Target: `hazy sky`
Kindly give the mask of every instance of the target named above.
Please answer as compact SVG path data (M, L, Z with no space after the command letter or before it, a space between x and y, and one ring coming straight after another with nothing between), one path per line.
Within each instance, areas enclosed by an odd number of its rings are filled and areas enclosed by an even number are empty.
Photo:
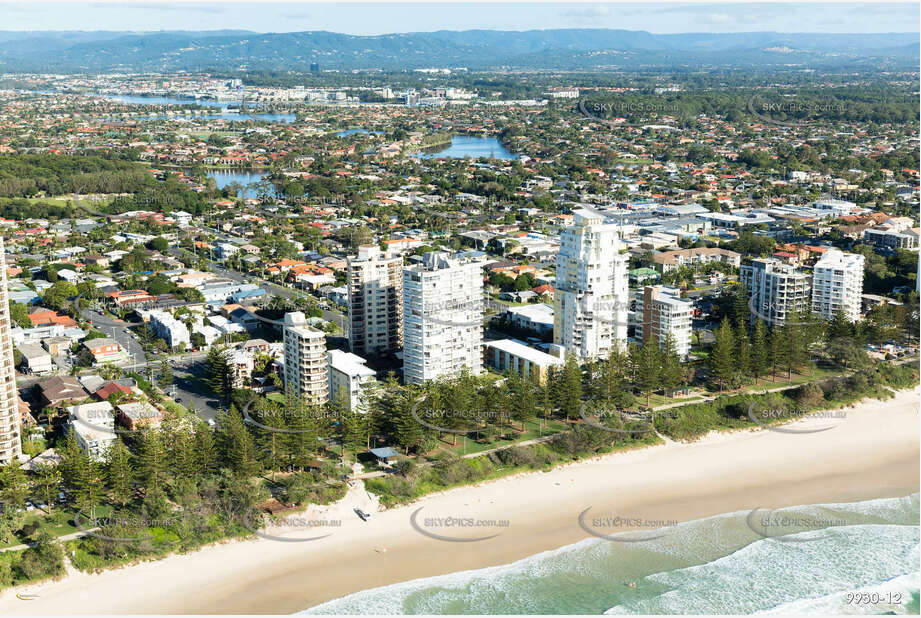
M191 30L242 29L263 32L322 30L353 34L376 34L441 30L490 29L517 30L561 28L617 28L658 33L693 32L749 32L753 31L887 33L919 31L919 4L846 3L830 4L711 3L661 4L594 3L578 4L548 3L344 3L204 1L194 2L148 1L130 2L45 2L40 0L16 1L0 0L0 30Z

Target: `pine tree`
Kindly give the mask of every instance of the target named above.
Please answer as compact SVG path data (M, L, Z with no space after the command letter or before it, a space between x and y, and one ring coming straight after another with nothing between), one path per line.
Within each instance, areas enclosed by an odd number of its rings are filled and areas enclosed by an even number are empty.
M320 445L319 438L327 437L328 429L328 424L323 424L316 407L307 404L299 398L290 396L283 412L285 419L284 427L291 432L283 434L284 451L293 465L303 468L316 454Z
M839 310L833 317L828 326L828 336L830 340L839 339L849 339L853 337L854 333L854 326L847 318L843 310Z
M753 330L751 352L751 372L756 380L765 374L768 367L770 353L768 345L766 328L764 322L760 319L756 319Z
M263 462L273 473L273 480L275 471L281 468L282 461L291 464L291 455L284 433L259 428L254 431L254 438L259 450ZM285 429L287 422L281 409L268 401L262 400L256 405L250 408L249 415L254 417L264 426Z
M666 336L661 353L661 365L660 382L662 387L667 395L671 396L676 389L684 385L685 377L685 372L678 354L673 336L669 332Z
M598 379L596 381L596 397L609 404L613 405L618 399L625 387L626 377L624 373L626 362L626 355L616 348L610 352L608 357L599 363Z
M191 478L195 475L197 468L194 441L194 434L188 431L187 419L179 418L172 414L168 414L161 424L160 428L164 444L166 448L169 473L174 478Z
M76 475L76 467L83 452L76 439L73 429L66 429L63 443L59 443L56 452L61 459L58 467L62 474L62 479L65 484L72 486L72 482Z
M216 470L217 458L215 450L212 430L205 423L201 422L196 425L193 443L194 458L199 475L208 475Z
M777 369L783 364L784 350L780 327L775 325L770 328L768 345L769 349L769 355L771 370L771 376L772 382L776 381Z
M34 490L38 498L45 504L49 514L57 498L60 491L61 482L62 478L60 469L54 464L47 463L45 464L38 464L35 469L36 479Z
M445 416L435 419L434 425L442 426L459 431L474 429L478 430L488 422L491 411L488 406L490 402L482 400L478 387L477 379L464 367L459 378L453 382L440 381L436 386L438 400L433 410L445 411ZM454 433L452 439L455 445L458 434Z
M554 413L553 400L552 385L555 379L556 369L552 366L548 371L543 384L538 383L537 404L538 408L537 412L537 416L544 420L549 420Z
M242 415L232 404L229 410L222 413L218 424L217 441L222 463L236 473L245 475L251 473L254 469L255 461L254 457L252 439L244 423Z
M345 417L348 413L349 407L345 400L347 396L343 388L339 393L332 394L326 404L326 409L328 416L334 423L334 428L335 434L340 443L340 459L344 460L345 456L346 436L346 428L344 422Z
M20 461L14 457L10 462L0 468L0 499L3 503L5 508L15 509L24 508L26 499L30 493L30 485L25 472L21 467Z
M61 466L62 476L66 485L71 488L75 504L80 511L93 511L98 504L102 491L100 465L81 448L76 440L72 428L68 433L63 446L57 453L62 457Z
M743 326L747 329L751 311L749 305L749 300L747 288L744 284L740 283L735 285L733 292L733 301L732 310L733 318L738 327Z
M215 345L210 349L206 358L206 381L214 394L218 397L225 400L229 397L232 392L232 384L233 379L229 356L229 353L224 346Z
M743 324L736 331L737 342L736 351L736 372L742 382L752 374L752 345L747 332L744 328Z
M173 371L167 358L163 358L160 363L158 376L157 377L157 382L161 388L168 388L173 382Z
M359 411L352 410L348 410L343 417L342 424L342 438L346 447L357 451L366 448L367 441L365 427L370 415Z
M105 465L107 484L113 500L119 504L123 505L130 501L134 476L134 472L131 460L131 454L120 438L117 438L107 450L105 458Z
M166 483L168 469L167 454L161 430L152 428L145 428L138 436L138 472L148 494L161 491Z
M581 408L582 386L582 379L580 367L574 356L568 354L559 378L558 406L565 418L572 419L577 417Z
M394 437L399 445L408 453L422 446L425 436L425 428L413 417L411 413L418 400L409 392L405 392L398 395L395 400L393 409L394 419Z
M809 343L809 330L803 326L801 314L796 311L791 311L787 314L785 322L780 328L780 332L782 351L781 350L782 367L788 372L788 381L792 379L792 371L798 368L805 362Z
M715 333L715 343L710 353L710 368L713 377L719 384L720 392L730 384L735 371L735 366L733 360L734 348L733 333L728 318L724 318L720 326Z
M533 421L536 415L539 404L539 399L540 387L538 374L536 370L532 370L526 377L521 377L517 383L517 394L512 391L512 397L507 406L512 411L511 415L512 419L520 423L521 427L521 431L525 431L527 423Z
M659 388L661 384L661 372L662 368L661 355L658 343L655 339L649 338L639 349L637 359L638 363L637 370L637 386L641 393L645 394L647 407L649 404L651 393Z
M637 384L637 377L638 369L641 363L641 345L631 343L628 347L626 362L626 366L630 382L635 385Z

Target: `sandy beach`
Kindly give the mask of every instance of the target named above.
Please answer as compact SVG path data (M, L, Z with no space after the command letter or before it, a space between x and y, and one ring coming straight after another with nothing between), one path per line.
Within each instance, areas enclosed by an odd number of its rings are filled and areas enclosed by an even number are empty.
M885 402L870 400L844 410L841 418L810 418L784 427L800 429L833 428L815 433L785 433L760 429L710 435L696 443L669 443L572 464L546 473L530 473L429 496L412 505L374 513L367 523L357 519L351 508L376 509L376 504L357 483L341 504L328 509L315 509L299 517L305 520L341 521L341 525L323 527L300 525L267 531L282 538L299 539L329 535L313 541L284 541L265 538L221 544L197 552L94 575L72 573L60 581L7 590L0 596L0 612L16 614L129 613L202 613L289 614L359 590L427 576L502 564L578 541L589 536L579 525L579 514L586 509L627 518L685 521L733 511L827 502L846 502L907 495L919 490L919 388ZM424 527L429 532L458 538L495 537L475 542L445 542L415 531L409 519L419 509L417 524L435 516L509 521L507 527ZM38 595L30 601L18 599L17 592Z

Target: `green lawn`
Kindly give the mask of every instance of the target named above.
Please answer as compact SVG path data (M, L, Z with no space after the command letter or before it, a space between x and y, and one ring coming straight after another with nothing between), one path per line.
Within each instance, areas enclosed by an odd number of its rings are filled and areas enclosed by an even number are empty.
M69 506L56 506L52 507L51 514L39 509L27 513L24 518L23 527L38 524L37 530L44 530L55 537L71 534L82 530L73 523L77 512ZM98 518L111 515L113 508L109 505L103 505L96 508L94 516ZM83 514L80 520L85 530L94 527L93 521L88 520L89 514ZM12 542L0 545L0 547L8 547L22 544L26 539L18 538Z
M286 403L286 398L284 394L280 392L272 392L266 395L266 397L269 400L277 403L282 404Z
M472 433L465 438L458 434L456 445L452 445L453 436L447 435L442 437L443 443L433 452L428 454L428 456L445 453L452 453L458 455L480 453L494 448L511 446L517 443L543 437L568 430L570 425L561 421L553 420L540 422L535 420L525 423L525 431L519 431L520 424L515 423L513 428L509 428L490 441L482 442L475 439L476 434ZM507 435L513 439L504 439L500 436Z
M670 404L681 403L690 403L703 400L705 396L695 393L691 393L690 395L684 396L666 397L659 393L653 393L649 399L649 406L654 407ZM645 405L646 400L645 396L641 396L637 395L636 401Z
M844 375L843 369L830 369L819 367L808 369L801 369L804 373L793 372L791 381L787 379L787 372L778 369L776 379L772 381L770 373L754 382L736 390L725 390L722 394L745 394L750 393L757 394L772 389L805 384L811 382L819 381ZM720 394L718 389L711 394Z

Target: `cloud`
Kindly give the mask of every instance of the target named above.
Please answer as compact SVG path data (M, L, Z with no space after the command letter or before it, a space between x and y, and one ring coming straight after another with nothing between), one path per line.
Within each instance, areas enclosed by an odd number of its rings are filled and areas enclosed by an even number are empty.
M214 4L201 4L158 2L143 2L135 3L122 3L121 10L144 10L174 12L220 14L226 11L225 6ZM109 10L113 9L113 3L101 2L97 2L91 5L94 8L99 8Z
M11 3L7 4L3 4L3 11L22 13L34 13L48 10L47 7L41 7L41 5L20 3Z
M737 23L737 18L726 13L711 13L701 16L703 21L707 23L720 25L733 24Z
M592 6L568 10L562 13L562 16L574 21L585 21L608 17L612 14L609 7L601 5L596 5Z

